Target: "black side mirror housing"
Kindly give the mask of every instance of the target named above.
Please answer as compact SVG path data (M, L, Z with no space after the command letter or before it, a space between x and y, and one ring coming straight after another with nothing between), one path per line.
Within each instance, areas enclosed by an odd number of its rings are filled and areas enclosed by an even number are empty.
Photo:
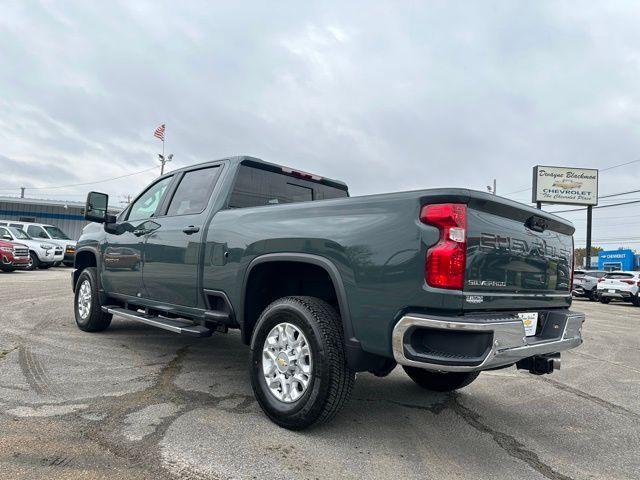
M112 215L107 214L108 206L108 195L103 193L93 191L88 193L85 209L84 218L89 221L99 223L107 223Z

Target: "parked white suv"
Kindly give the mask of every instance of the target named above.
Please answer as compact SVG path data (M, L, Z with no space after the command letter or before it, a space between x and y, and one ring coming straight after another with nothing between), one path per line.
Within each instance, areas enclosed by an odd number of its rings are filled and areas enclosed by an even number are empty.
M601 303L608 303L612 300L620 300L628 302L632 302L635 306L640 306L640 300L638 294L640 287L640 272L632 271L617 271L608 273L598 281L597 290L597 294L598 298Z
M32 270L36 268L46 269L63 260L64 254L62 247L56 245L31 238L27 233L17 228L0 226L0 239L19 243L27 246L29 250L30 261L24 268L28 270Z
M75 261L76 241L72 240L61 230L57 227L52 225L29 222L8 220L0 220L0 226L7 226L17 228L23 230L31 237L36 240L42 240L48 243L52 243L61 247L65 253L62 262L67 266L73 266Z

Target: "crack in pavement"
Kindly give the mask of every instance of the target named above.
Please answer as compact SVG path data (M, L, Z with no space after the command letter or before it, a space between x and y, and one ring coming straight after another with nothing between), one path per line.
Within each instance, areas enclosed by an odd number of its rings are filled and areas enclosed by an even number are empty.
M635 368L624 364L620 362L613 361L598 357L587 353L576 351L571 351L571 354L574 355L580 356L591 359L596 361L605 363L627 369L635 372L640 373L640 369ZM624 348L632 349L632 347L626 347Z
M153 385L141 391L115 397L100 397L94 405L82 413L107 413L104 419L98 422L89 422L88 427L82 433L117 456L139 464L144 458L152 460L147 462L155 472L167 475L167 470L157 461L160 456L160 442L175 419L194 410L207 407L218 408L227 412L241 414L249 412L248 408L256 402L252 395L235 394L215 396L205 392L189 391L177 387L174 382L182 369L182 365L192 343L179 348L172 360L161 369ZM131 413L139 411L146 407L162 403L172 403L179 407L176 412L163 418L154 426L154 430L139 441L125 441L122 433L126 417ZM222 407L221 404L230 400L238 400L237 405L230 407Z
M547 464L540 460L539 456L511 435L495 430L486 424L480 421L481 417L478 413L464 406L459 402L457 393L453 393L441 402L437 402L431 405L420 405L407 403L385 399L377 399L355 398L353 400L369 402L380 402L389 403L411 409L426 411L436 415L448 409L454 412L460 417L469 425L477 431L491 435L495 443L510 456L524 462L529 466L550 480L573 480L572 478L557 471Z
M640 419L640 414L637 413L622 406L615 404L596 396L587 393L583 391L553 379L549 378L540 377L540 380L548 383L558 389L585 399L598 405L613 413L629 416L635 419Z
M514 437L510 435L496 430L481 421L481 416L476 412L464 406L459 402L458 395L454 393L450 399L449 405L455 413L459 415L465 422L478 431L484 433L491 435L496 444L509 455L524 462L532 468L550 480L573 480L572 478L557 471L547 464L540 460L539 456L528 448Z
M7 356L12 352L18 348L17 346L12 348L0 350L0 360L4 359Z

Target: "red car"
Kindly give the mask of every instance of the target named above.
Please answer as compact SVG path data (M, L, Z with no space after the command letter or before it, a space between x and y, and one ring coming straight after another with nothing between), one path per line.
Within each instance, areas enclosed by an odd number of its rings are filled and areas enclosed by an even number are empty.
M12 272L18 267L26 266L29 262L30 257L28 247L21 244L0 240L0 270L7 272Z

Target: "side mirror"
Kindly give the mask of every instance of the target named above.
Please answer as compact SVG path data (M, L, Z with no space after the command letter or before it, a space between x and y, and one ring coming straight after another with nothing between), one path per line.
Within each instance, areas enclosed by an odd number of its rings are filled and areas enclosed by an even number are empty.
M11 240L13 240L12 236L8 234L5 234L1 237L5 240L13 241Z
M106 223L109 216L107 213L108 201L108 195L100 192L89 192L86 203L84 218L89 221L100 223Z

